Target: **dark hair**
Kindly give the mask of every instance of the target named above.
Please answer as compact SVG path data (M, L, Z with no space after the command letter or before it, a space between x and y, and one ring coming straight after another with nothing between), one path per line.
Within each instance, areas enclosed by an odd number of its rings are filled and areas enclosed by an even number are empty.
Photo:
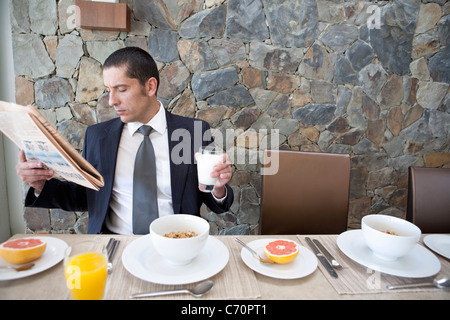
M127 47L118 50L111 54L105 61L103 65L103 69L106 69L110 67L119 67L126 65L127 69L126 74L129 78L137 79L141 85L145 85L148 79L152 77L156 78L157 82L157 90L159 86L159 72L156 63L149 53L142 49L137 47Z

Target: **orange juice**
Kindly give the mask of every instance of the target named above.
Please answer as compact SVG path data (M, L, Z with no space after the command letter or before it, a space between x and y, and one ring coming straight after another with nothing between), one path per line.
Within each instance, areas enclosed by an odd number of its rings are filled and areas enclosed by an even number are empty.
M64 271L65 273L67 286L74 300L100 300L103 298L105 285L107 276L107 259L103 254L97 253L82 253L69 258L64 267Z

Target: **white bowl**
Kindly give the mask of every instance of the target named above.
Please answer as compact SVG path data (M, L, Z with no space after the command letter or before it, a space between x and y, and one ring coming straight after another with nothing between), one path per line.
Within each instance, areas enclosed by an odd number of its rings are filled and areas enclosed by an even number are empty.
M421 236L421 230L413 224L403 219L380 214L372 214L363 217L361 226L364 239L369 247L377 257L386 260L393 261L406 255L415 247ZM388 231L395 233L396 235L385 233Z
M173 264L178 265L185 265L191 262L201 251L205 245L209 234L210 227L208 222L204 219L198 216L183 214L177 214L173 215L165 216L154 220L150 225L150 232L152 244L157 252L163 257ZM181 231L193 231L198 235L190 238L168 238L163 235L173 232L179 232Z

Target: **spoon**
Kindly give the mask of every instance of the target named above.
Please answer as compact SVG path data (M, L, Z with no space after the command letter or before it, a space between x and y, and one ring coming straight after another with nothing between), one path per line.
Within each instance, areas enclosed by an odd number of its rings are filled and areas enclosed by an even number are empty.
M403 288L408 288L422 286L434 286L441 289L449 289L450 287L450 278L448 277L442 276L444 277L436 277L432 282L422 283L407 284L395 285L388 285L387 287L389 290Z
M139 293L134 294L130 295L130 299L137 298L150 297L163 295L167 295L184 293L188 293L196 297L200 297L207 293L213 288L214 284L213 280L209 280L200 283L195 286L191 291L191 289L187 289L173 290L153 292Z
M29 270L31 268L36 264L33 263L29 263L18 267L4 266L0 266L0 270L3 269L5 269L14 270L18 272L23 271Z

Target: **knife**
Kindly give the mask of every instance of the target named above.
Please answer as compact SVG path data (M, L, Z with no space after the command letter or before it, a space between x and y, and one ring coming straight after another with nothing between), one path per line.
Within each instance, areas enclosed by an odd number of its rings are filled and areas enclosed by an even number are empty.
M329 261L334 269L341 269L342 267L337 261L322 244L316 239L313 240L313 241L319 248Z
M330 274L333 277L338 278L338 276L337 274L328 261L319 250L311 240L309 237L305 237L305 239L308 244L312 249L318 258L326 269Z

